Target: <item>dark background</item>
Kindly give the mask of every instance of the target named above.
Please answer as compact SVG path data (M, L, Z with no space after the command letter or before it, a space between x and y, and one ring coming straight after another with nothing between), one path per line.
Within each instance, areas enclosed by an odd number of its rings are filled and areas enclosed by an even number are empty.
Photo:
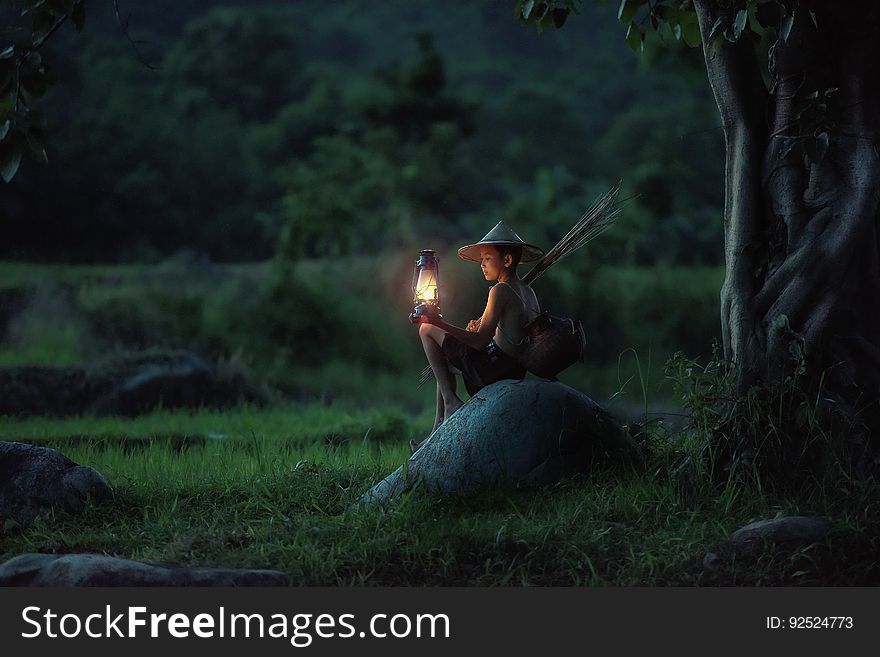
M463 324L481 311L486 290L473 270L454 261L455 246L478 240L502 217L528 241L549 247L563 235L596 196L621 179L624 197L638 195L614 229L535 283L540 298L554 311L583 318L591 334L590 361L570 376L609 395L620 381L618 359L631 348L654 368L676 349L705 356L717 331L716 311L722 253L723 143L699 51L662 38L640 56L627 47L615 7L589 2L560 29L542 33L516 22L511 2L175 2L121 3L135 51L108 3L92 3L82 35L66 28L52 38L45 57L60 78L43 103L50 124L49 165L28 161L0 196L2 226L4 359L7 364L83 362L113 350L184 346L215 359L236 359L256 376L286 391L357 396L374 372L396 378L419 366L419 343L405 321L413 255L428 246L441 252L444 304L451 320Z

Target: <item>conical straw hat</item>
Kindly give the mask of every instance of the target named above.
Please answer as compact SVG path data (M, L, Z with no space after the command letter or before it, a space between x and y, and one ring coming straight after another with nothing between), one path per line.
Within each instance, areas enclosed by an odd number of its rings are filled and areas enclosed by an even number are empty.
M521 262L529 262L541 258L544 254L543 250L536 246L526 243L507 225L503 221L499 221L497 225L478 242L462 247L458 251L458 255L463 259L480 263L480 247L487 245L502 245L523 247Z

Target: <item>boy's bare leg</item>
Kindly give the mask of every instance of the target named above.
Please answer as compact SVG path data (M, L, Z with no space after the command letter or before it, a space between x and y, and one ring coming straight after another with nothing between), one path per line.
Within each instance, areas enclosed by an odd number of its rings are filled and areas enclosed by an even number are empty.
M436 385L436 403L435 420L432 432L436 430L443 421L444 417L445 407L442 396L439 383Z
M433 370L444 406L443 419L448 418L463 405L462 400L457 396L455 379L440 346L445 336L445 332L431 324L422 324L419 328L420 335L427 358Z
M443 403L443 412L441 417L440 410L440 403L437 404L437 412L435 416L435 429L443 420L448 418L464 404L456 393L456 382L453 374L440 346L445 336L445 332L431 324L420 324L419 332L427 359L433 370L437 383L439 396Z

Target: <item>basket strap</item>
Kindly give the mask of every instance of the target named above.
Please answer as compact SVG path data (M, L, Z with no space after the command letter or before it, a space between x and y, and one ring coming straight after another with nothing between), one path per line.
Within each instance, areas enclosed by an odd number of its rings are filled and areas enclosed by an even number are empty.
M514 293L518 298L523 305L523 307L533 311L539 315L541 313L530 306L532 305L526 303L522 296L517 291L514 287L505 282L500 283L508 286Z

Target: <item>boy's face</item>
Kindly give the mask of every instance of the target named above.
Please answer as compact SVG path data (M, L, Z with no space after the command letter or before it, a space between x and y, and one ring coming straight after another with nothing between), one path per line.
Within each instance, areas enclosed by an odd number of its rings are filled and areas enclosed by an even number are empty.
M505 267L505 259L502 258L496 247L492 246L480 247L480 263L485 279L491 281L497 280L500 273Z

